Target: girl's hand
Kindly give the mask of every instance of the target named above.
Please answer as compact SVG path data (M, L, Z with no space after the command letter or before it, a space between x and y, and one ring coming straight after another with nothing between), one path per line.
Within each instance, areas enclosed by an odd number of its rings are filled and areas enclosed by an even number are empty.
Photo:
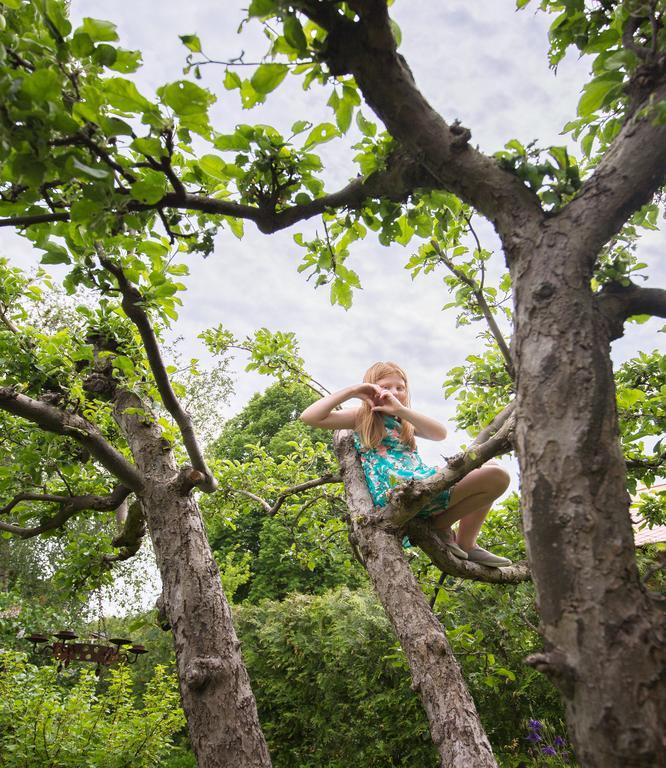
M371 409L375 412L380 412L395 416L399 416L405 409L405 405L388 390L379 388L379 391L375 397L375 402Z
M379 396L382 390L378 385L370 383L363 383L355 386L353 396L357 397L368 404L373 409L379 402Z

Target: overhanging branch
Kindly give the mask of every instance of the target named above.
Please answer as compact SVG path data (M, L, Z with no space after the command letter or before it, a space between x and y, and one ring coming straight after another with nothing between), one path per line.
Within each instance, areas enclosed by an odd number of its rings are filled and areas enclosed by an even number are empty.
M112 474L131 490L140 494L144 483L143 477L137 468L132 464L103 437L96 427L79 415L70 413L45 402L33 399L17 392L10 387L0 387L0 409L33 422L46 431L69 437L80 443Z
M262 233L271 234L334 209L359 209L367 199L385 197L397 201L404 201L416 188L432 188L436 185L434 179L421 163L404 150L398 149L387 159L385 168L375 172L366 178L357 178L338 191L317 198L306 204L293 206L277 211L269 207L259 207L186 192L182 187L176 192L169 193L156 203L148 204L135 201L123 201L123 208L116 213L156 210L177 209L231 217L253 221ZM25 227L37 224L70 220L67 212L46 213L12 217L0 219L0 227Z
M104 496L89 494L74 496L65 496L49 494L19 493L6 505L0 511L0 515L6 515L19 504L26 502L57 504L61 507L55 514L42 519L38 526L26 527L11 523L0 521L0 530L6 531L22 539L32 538L48 531L63 527L70 518L84 511L111 511L120 506L131 492L130 488L119 484L111 494Z
M539 199L517 176L501 168L495 159L485 155L469 144L471 133L457 122L449 124L435 111L420 92L404 59L397 51L385 2L378 0L355 3L358 20L353 21L318 0L300 0L295 6L328 32L321 54L333 75L353 74L367 103L382 121L392 136L429 171L437 188L449 190L478 210L496 226L505 244L523 240L526 230L543 221L544 215Z

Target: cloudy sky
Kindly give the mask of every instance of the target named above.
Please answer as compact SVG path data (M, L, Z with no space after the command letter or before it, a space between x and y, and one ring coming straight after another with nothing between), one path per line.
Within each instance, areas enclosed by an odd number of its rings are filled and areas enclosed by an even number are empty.
M178 332L194 356L205 356L195 337L205 328L222 323L241 336L261 327L297 332L303 357L314 377L333 390L359 380L369 364L381 358L399 361L411 375L414 406L446 422L453 415L454 403L443 400L441 385L447 370L480 348L475 329L455 329L455 315L440 309L449 299L440 274L412 281L403 266L416 246L384 248L371 236L355 247L349 265L359 273L363 286L349 312L331 306L325 287L315 291L296 270L302 253L292 240L296 230L312 234L317 228L316 222L266 238L247 224L245 238L239 242L227 231L217 237L215 253L205 260L194 258ZM397 0L392 13L402 30L402 50L423 93L448 121L458 119L472 131L472 141L488 152L496 151L514 136L525 143L538 138L540 145L567 143L560 129L573 116L590 63L569 57L554 74L546 60L548 17L530 8L516 13L514 0L446 0ZM248 0L190 0L186 3L145 0L126 1L72 0L71 11L75 26L84 15L115 21L124 47L141 49L145 65L136 76L140 89L148 96L161 84L181 78L186 51L177 35L196 32L211 58L228 59L244 53L246 62L262 56L265 47L258 22L246 26L240 36L236 33ZM236 93L222 90L223 66L204 67L204 83L219 95L213 111L213 124L222 132L230 131L238 122L265 122L286 130L296 119L332 120L325 103L329 94L315 87L304 93L297 79L289 77L260 110L242 111ZM349 147L354 137L325 145L327 189L336 190L356 174ZM657 331L661 324L653 321L629 332L615 350L617 360L627 359L637 350L659 347ZM235 413L254 391L264 388L270 380L244 373L242 358L237 365L236 394L225 412ZM35 261L26 244L4 230L0 230L4 251L24 265ZM466 437L455 433L445 446L424 444L421 451L434 464L440 452L451 455ZM663 250L663 237L659 234L644 242L642 259L656 265L657 249ZM479 222L479 231L485 248L499 250L493 231ZM497 252L495 269L500 270L503 257Z

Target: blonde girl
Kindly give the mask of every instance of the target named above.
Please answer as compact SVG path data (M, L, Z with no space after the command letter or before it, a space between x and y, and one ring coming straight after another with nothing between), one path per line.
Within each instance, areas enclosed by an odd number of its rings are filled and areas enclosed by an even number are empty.
M415 436L439 442L447 436L447 430L440 422L411 409L407 374L394 362L378 362L371 366L363 377L363 383L352 385L319 400L307 408L299 417L308 425L320 428L354 430L354 442L360 457L369 491L376 507L385 506L390 490L399 482L412 478L420 479L432 476L439 469L424 464L416 448ZM493 567L510 566L511 560L492 553L478 546L476 540L482 525L493 503L508 488L509 476L500 465L488 463L468 474L449 490L442 492L418 514L422 517L432 517L436 528L445 531L459 521L457 532L448 547L457 557ZM345 409L336 408L354 397L361 400L361 406Z

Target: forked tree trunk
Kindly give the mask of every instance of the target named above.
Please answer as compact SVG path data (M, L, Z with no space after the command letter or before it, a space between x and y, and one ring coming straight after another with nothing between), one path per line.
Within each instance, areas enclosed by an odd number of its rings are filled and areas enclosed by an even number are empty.
M343 477L349 513L352 539L363 561L378 596L392 624L409 663L414 688L420 697L428 718L432 737L441 759L441 768L497 768L490 745L479 719L475 706L441 625L434 615L404 556L398 536L373 523L373 506L358 458L349 433L336 433L335 445Z
M149 480L141 499L161 575L165 608L173 633L182 701L192 744L199 768L270 768L271 762L258 719L256 704L222 587L217 566L213 558L196 501L181 482L173 453L165 443L157 427L125 412L127 406L142 407L137 397L129 393L119 393L116 405L116 418L128 440L137 466Z
M607 330L590 294L590 275L570 236L546 230L534 236L529 253L513 262L516 325L514 340L518 376L517 433L526 539L545 640L545 652L532 659L535 666L549 675L562 692L567 706L567 719L579 762L586 768L652 768L666 764L666 629L664 611L657 609L641 583L636 565L624 463L619 444L614 389Z

